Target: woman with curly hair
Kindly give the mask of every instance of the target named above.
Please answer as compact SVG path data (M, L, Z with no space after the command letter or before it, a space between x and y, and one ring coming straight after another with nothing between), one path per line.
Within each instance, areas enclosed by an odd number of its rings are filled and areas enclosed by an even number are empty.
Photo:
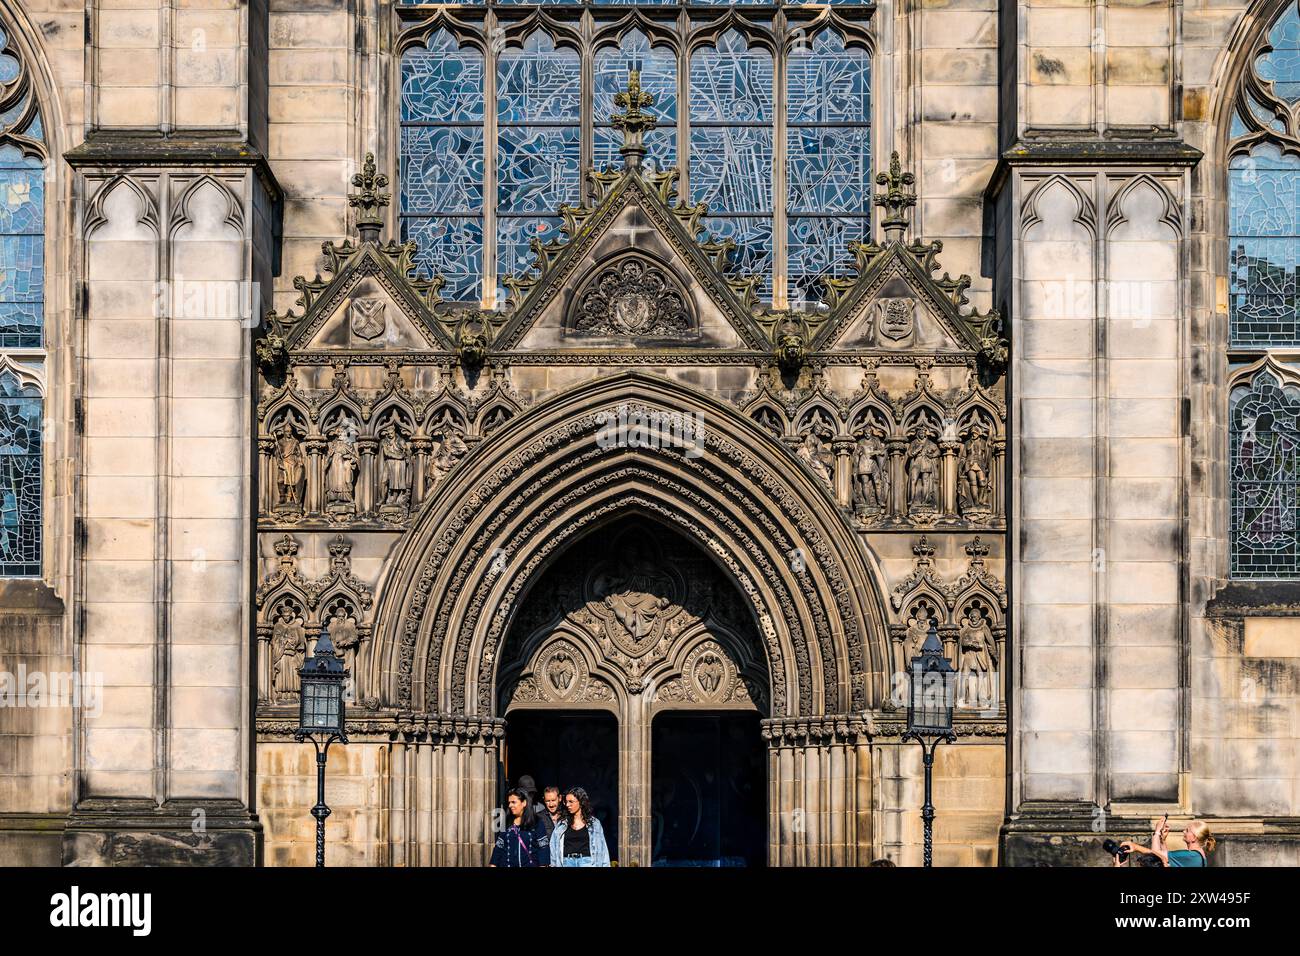
M589 796L582 787L574 787L565 792L563 803L564 807L563 817L551 834L550 853L553 865L567 867L610 867L610 857L600 822L593 814Z

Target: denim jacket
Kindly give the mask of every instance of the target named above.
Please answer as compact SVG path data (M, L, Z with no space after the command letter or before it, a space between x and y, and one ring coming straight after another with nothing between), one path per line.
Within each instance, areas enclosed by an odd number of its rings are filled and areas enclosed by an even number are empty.
M600 821L593 816L587 823L589 833L593 867L610 867L610 857ZM563 819L555 827L550 839L550 852L553 865L559 866L564 858L564 835L569 826Z

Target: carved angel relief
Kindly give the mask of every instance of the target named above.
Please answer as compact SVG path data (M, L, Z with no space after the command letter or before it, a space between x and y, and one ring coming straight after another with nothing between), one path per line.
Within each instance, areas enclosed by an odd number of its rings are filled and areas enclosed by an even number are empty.
M577 332L599 335L669 338L688 338L694 330L694 323L682 292L661 268L643 259L628 257L602 270L580 295L572 328Z

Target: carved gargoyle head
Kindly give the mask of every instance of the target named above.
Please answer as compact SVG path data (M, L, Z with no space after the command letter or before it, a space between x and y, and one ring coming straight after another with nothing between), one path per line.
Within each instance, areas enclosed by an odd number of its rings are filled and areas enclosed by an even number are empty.
M987 384L997 380L1006 370L1009 360L1009 343L1000 335L995 333L981 336L978 357L979 370L982 383Z
M489 334L491 326L482 315L471 314L462 321L457 333L457 352L462 368L469 370L480 369L486 358L490 341Z
M807 359L807 344L808 338L806 325L794 315L787 313L775 323L773 330L774 340L774 355L778 366L786 376L797 374Z
M264 375L269 378L273 378L281 374L286 370L288 362L287 342L277 328L269 327L264 334L255 340L254 345L256 361Z

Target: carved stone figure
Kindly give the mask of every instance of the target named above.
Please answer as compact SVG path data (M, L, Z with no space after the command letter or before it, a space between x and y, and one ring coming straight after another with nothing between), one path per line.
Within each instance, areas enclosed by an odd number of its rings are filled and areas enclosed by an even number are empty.
M381 510L405 511L410 504L411 455L409 446L396 422L391 420L383 430L380 446L381 466L380 484L382 501Z
M695 667L695 677L702 691L710 697L716 694L726 674L726 666L716 653L710 651L700 657Z
M988 624L977 609L972 607L959 625L958 636L959 657L958 678L958 703L964 706L993 706L996 702L996 688L993 670L998 663L996 645Z
M805 462L827 485L833 487L834 465L834 453L829 443L834 434L834 429L824 415L819 411L814 411L802 427L803 438L797 452L799 458Z
M348 609L342 604L335 607L332 617L326 622L331 640L335 647L343 656L350 678L355 681L356 675L355 661L361 638L356 619L348 614Z
M306 475L306 465L299 438L290 419L285 419L276 430L275 456L276 474L277 504L281 509L295 511L301 510L303 504Z
M305 632L302 619L296 615L294 608L287 604L280 606L279 616L272 625L271 649L274 657L273 672L273 699L277 701L291 700L297 697L300 691L300 671L304 663L306 644Z
M909 619L904 644L904 663L905 667L919 652L927 637L931 620L919 611L916 616Z
M854 509L859 512L877 512L888 508L889 480L887 454L883 431L877 427L872 427L859 438L854 457L852 496Z
M441 482L455 465L469 450L464 440L464 432L448 413L444 417L432 448L426 472L432 486Z
M940 455L937 430L923 423L915 431L907 450L908 488L909 512L937 510L937 474Z
M561 649L553 655L547 665L546 673L547 678L558 694L565 695L571 690L578 675L578 668L572 657L567 650Z
M355 486L359 469L359 460L356 449L355 430L350 419L344 416L331 431L326 461L326 510L335 513L350 513L356 511Z
M639 644L653 632L658 616L672 603L669 595L672 589L671 579L643 556L638 545L631 541L627 550L619 559L616 572L600 576L596 584L596 593L603 596L604 604L631 637L634 646Z
M989 476L991 472L991 446L986 429L977 422L972 425L967 433L958 458L958 493L960 510L965 513L989 510Z

